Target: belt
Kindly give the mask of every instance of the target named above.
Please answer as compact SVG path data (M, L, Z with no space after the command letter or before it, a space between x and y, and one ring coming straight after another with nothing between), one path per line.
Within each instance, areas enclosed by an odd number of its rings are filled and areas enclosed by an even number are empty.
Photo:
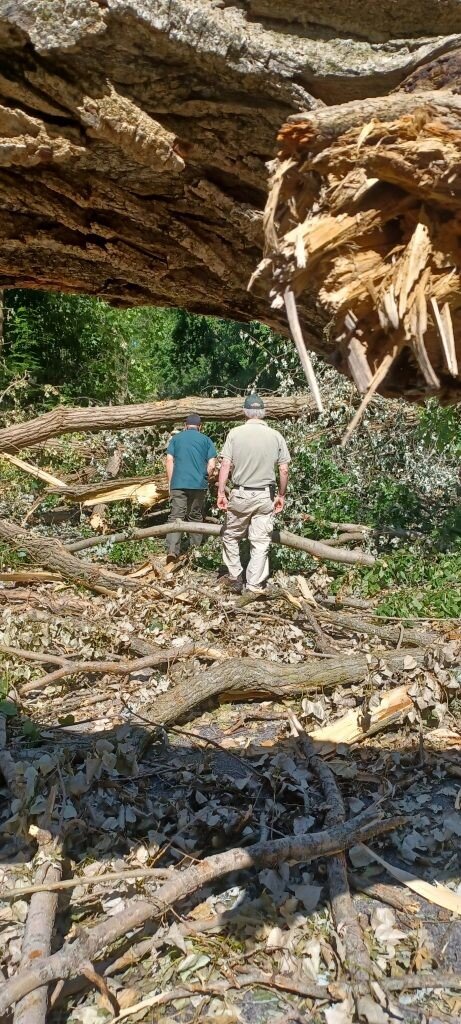
M248 486L240 485L241 489L248 491L264 491L269 489L271 485L269 483L268 485L260 486Z

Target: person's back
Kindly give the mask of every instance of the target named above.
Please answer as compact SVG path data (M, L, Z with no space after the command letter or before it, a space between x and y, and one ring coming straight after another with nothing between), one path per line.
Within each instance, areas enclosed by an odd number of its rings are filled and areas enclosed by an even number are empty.
M253 419L232 429L229 433L222 453L225 457L228 451L232 462L232 468L231 473L234 486L244 486L262 487L269 486L275 483L275 466L279 464L285 452L285 443L281 434L273 428L267 425L263 419Z
M243 572L239 549L239 541L248 536L251 554L246 573L246 588L254 591L265 586L269 573L269 562L268 555L274 514L283 510L288 479L288 467L290 456L285 440L279 432L264 423L265 409L263 400L257 395L249 395L245 400L243 409L247 422L231 430L226 438L221 452L222 458L218 487L218 508L226 511L226 519L222 534L223 560L228 570L227 586L239 593L243 584ZM232 478L233 489L228 499L225 493L225 487L230 474ZM279 472L279 489L276 495L276 464Z
M203 521L203 512L209 476L214 471L216 454L215 445L208 436L201 433L201 417L193 412L186 418L185 429L172 437L167 447L166 468L170 488L171 506L169 522L174 522L178 520ZM167 561L174 561L180 553L181 533L174 531L168 535L166 543L167 551ZM190 534L190 543L193 547L201 544L202 538L200 534Z
M214 457L215 449L212 440L206 435L196 430L185 429L174 436L168 448L168 453L174 456L174 465L171 483L171 489L197 490L206 489L208 485L207 470L207 465L210 458Z

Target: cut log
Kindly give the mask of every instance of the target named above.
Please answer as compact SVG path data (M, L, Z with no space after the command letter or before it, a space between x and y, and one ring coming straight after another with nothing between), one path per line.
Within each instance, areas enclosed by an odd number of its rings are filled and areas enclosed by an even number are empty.
M50 955L58 898L56 891L38 891L33 893L30 903L21 951L22 955L19 970L27 970L29 966L36 966L40 959ZM38 865L36 879L38 886L47 882L52 886L61 880L61 860L58 855L56 842L52 839L51 835L43 830L36 829L39 849ZM13 1024L45 1024L47 1018L48 1000L47 985L27 994L16 1004L13 1017Z
M352 684L366 677L373 668L368 655L355 655L347 658L342 655L314 665L308 661L298 665L290 665L249 658L233 658L183 681L159 696L147 706L146 712L152 724L166 726L186 717L209 701L232 702L286 698L298 694ZM383 651L375 656L377 666L381 660L395 672L403 671L405 658L408 654L420 665L424 664L425 652L413 648L396 652Z
M84 539L67 545L67 551L72 552L80 551L109 542L117 543L127 540L140 540L152 537L165 537L171 532L197 533L206 536L220 536L222 529L222 525L205 523L192 523L178 520L173 523L168 523L151 527ZM361 551L333 548L324 543L301 537L284 530L274 530L272 534L272 542L303 552L321 560L330 560L350 564L374 565L375 561L374 557Z
M24 423L0 429L0 452L16 452L55 437L75 432L95 433L104 430L122 430L183 421L189 413L196 412L205 420L216 421L243 421L243 398L215 398L192 397L182 399L130 405L83 408L73 408L61 406L41 416ZM305 394L285 397L269 396L265 399L267 417L277 419L314 415L315 409L313 399Z

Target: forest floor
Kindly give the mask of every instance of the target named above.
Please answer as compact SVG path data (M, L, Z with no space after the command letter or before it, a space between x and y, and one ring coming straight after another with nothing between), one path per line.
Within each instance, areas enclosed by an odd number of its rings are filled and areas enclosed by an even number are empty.
M39 884L66 881L56 900L48 890L42 908L44 954L48 921L52 951L65 951L50 964L48 1021L94 1024L111 1020L261 1024L302 1020L344 1024L360 1019L378 1024L391 1020L453 1022L461 1015L461 684L459 620L387 620L376 616L372 601L333 598L327 570L318 563L303 578L278 571L268 594L252 601L226 593L203 552L183 559L169 572L160 545L118 570L140 581L140 590L111 596L87 592L62 581L0 582L0 647L2 690L0 709L1 860L0 935L5 1021L9 1021L11 984L27 975L25 944ZM249 658L287 667L346 663L361 654L364 666L353 681L310 685L278 699L223 691L183 712L188 697L215 666L237 658L243 673ZM347 840L309 857L311 838L357 817ZM155 701L168 692L177 698L178 720L164 727L154 724ZM268 843L294 836L304 848L302 858L288 848L268 855ZM111 661L111 668L73 669L72 662ZM100 927L100 942L90 949L87 936ZM207 859L217 854L229 854L219 867ZM59 666L67 670L56 681L48 677ZM103 566L104 553L85 556ZM137 668L136 658L154 662Z

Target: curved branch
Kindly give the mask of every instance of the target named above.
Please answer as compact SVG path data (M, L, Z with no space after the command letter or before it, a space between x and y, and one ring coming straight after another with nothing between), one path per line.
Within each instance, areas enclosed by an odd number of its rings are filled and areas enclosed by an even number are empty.
M320 833L308 834L255 844L247 849L238 848L208 857L181 872L175 871L173 877L162 886L151 900L130 900L122 911L86 932L83 937L65 945L60 951L44 959L29 970L19 973L4 984L0 992L0 1014L4 1014L9 1007L30 992L55 980L69 978L82 973L83 966L105 948L130 932L139 929L146 921L159 918L174 904L200 889L206 884L233 871L277 865L284 861L303 862L331 854L386 831L392 830L405 822L404 817L367 822L367 812L349 822Z

